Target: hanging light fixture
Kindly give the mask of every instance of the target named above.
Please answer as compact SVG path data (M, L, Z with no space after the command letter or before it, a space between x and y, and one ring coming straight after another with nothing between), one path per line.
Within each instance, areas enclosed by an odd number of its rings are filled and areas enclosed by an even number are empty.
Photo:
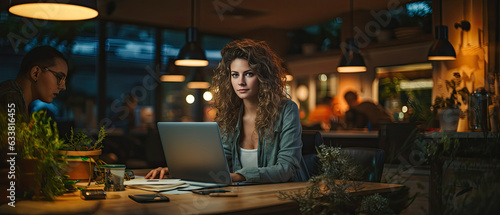
M347 45L344 52L339 65L336 70L340 73L350 73L365 72L367 69L363 58L359 52L359 50L357 47L357 43L356 39L352 38L346 41Z
M203 71L199 68L193 68L193 77L191 81L187 84L187 88L192 89L206 89L210 87L210 83L206 81Z
M441 60L456 60L456 53L454 48L450 42L448 40L448 27L443 25L442 24L442 0L440 0L440 9L439 7L440 13L440 24L439 26L435 26L435 34L436 40L431 47L428 53L428 60L436 61Z
M338 73L350 73L365 72L367 69L364 60L362 56L359 52L357 41L354 37L354 15L353 0L350 1L351 29L351 38L347 39L345 47L342 47L342 51L343 51L341 59L337 69Z
M175 60L172 58L170 58L167 66L166 73L161 76L160 78L162 82L184 82L185 80L185 76L179 72L174 63Z
M199 47L197 43L197 28L194 27L194 18L195 20L194 13L195 15L194 8L194 0L191 0L191 27L187 29L186 39L187 43L183 46L179 53L176 61L175 62L176 66L199 67L206 67L209 63L206 58L204 50Z
M96 0L66 0L62 1L46 0L11 0L10 5L9 12L16 15L30 18L47 20L70 21L82 20L91 19L97 17L98 13L97 8L97 4Z

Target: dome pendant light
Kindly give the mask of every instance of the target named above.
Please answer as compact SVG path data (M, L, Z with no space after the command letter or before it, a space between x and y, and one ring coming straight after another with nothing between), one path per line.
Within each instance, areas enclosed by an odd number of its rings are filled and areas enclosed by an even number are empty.
M346 40L346 47L342 47L342 56L339 64L336 70L340 73L349 73L366 72L367 69L363 58L359 51L356 39L355 39L353 34L354 26L354 17L353 0L350 1L351 13L351 38Z
M90 19L94 18L98 16L97 5L96 0L67 0L63 1L45 0L11 0L9 12L16 15L30 18L47 20L68 21L73 21Z
M452 45L448 40L448 27L443 25L442 24L442 0L440 0L440 25L435 27L435 34L436 40L431 47L428 53L428 60L436 61L443 60L456 60L456 53L454 48Z
M204 50L199 47L197 43L197 28L194 27L194 0L191 0L191 27L187 29L186 39L187 43L181 49L175 62L175 66L198 67L206 67L209 63L206 58Z
M187 88L192 89L206 89L210 87L210 83L209 82L205 80L205 76L201 68L193 68L192 70L193 75L191 80L187 83Z
M163 74L160 78L162 82L184 82L185 80L185 76L182 74L175 68L174 61L172 58L170 58L167 66L167 70L165 74Z
M357 43L356 39L352 38L347 40L347 47L345 47L339 66L337 67L337 71L340 73L349 73L366 72L367 68L366 68L364 60L359 51L357 47Z

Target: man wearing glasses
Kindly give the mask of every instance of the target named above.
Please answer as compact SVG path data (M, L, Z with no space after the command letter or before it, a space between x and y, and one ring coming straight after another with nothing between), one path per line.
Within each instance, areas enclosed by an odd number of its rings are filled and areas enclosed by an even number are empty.
M23 59L19 71L15 80L10 80L0 83L0 114L7 114L11 113L15 110L15 115L23 117L23 121L29 122L29 114L28 107L30 103L38 99L46 103L51 103L53 100L61 91L66 89L65 85L66 77L68 73L68 61L61 52L50 46L39 46L27 53Z

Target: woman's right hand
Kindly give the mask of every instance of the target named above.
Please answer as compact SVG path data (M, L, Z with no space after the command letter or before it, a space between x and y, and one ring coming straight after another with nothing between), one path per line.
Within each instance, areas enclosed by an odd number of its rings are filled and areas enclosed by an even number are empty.
M154 179L157 175L159 179L166 178L168 178L168 174L169 172L168 167L158 167L158 168L151 170L145 177L145 179Z

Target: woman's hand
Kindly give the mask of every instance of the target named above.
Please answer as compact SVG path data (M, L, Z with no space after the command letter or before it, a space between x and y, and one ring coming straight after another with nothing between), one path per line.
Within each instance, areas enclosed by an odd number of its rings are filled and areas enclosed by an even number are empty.
M145 179L153 179L157 176L160 176L157 178L161 179L164 178L168 178L168 174L169 172L168 167L158 167L158 168L151 170L145 177Z
M230 175L232 182L239 182L246 181L246 179L243 175L236 173L230 173Z

